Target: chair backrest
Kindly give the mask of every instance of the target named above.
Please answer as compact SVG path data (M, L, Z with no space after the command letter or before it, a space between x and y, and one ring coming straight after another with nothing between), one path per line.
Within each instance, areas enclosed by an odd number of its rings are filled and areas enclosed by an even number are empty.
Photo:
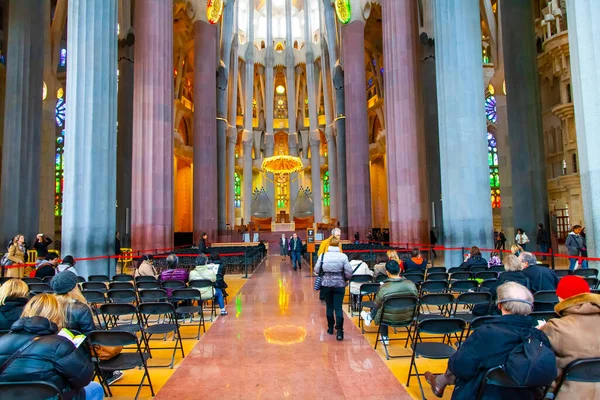
M555 291L553 290L543 290L535 293L534 294L534 300L535 302L546 303L557 304L559 301Z
M40 399L48 399L52 398L62 400L63 396L61 390L51 383L40 381L24 381L20 382L0 382L0 397L4 400Z
M447 281L443 280L433 280L431 281L426 281L422 283L421 288L422 293L439 293L447 291L449 287L449 283Z
M484 291L491 292L493 288L495 288L497 284L497 279L485 279L480 285L479 289L480 291Z
M445 267L441 266L439 267L429 267L426 271L428 274L433 273L446 273L447 271Z
M571 271L568 269L556 269L554 271L557 276L557 277L561 278L563 277L571 274Z
M375 282L379 283L384 282L388 279L387 275L379 274L381 275L376 276L374 280Z
M126 274L117 274L113 276L113 281L118 282L125 282L134 281L134 277L132 275Z
M43 283L43 282L41 278L31 277L25 277L21 278L23 282L27 283L25 284L38 283Z
M7 277L0 277L0 285L3 284L11 279L15 279L17 278Z
M136 335L130 332L117 330L97 330L89 333L87 336L88 341L93 345L108 346L116 347L117 346L126 346L136 344L138 344L138 340Z
M189 287L200 289L208 287L213 287L213 282L205 279L206 280L192 280L188 283Z
M120 316L133 315L137 314L137 310L135 306L131 304L125 303L107 303L100 305L100 310L102 314L114 316Z
M86 282L86 279L84 277L78 276L77 277L77 282L80 283Z
M486 323L486 322L499 317L500 316L488 315L486 316L480 316L473 319L470 324L469 329L471 331Z
M51 279L52 281L53 276L45 276L47 277L43 277L42 280L45 283L50 283Z
M458 280L451 283L450 290L456 292L466 292L470 290L474 290L478 288L479 285L477 281L473 280Z
M356 274L358 275L353 275L350 280L350 283L363 283L372 282L372 278L373 279L371 275L363 274Z
M404 274L404 278L411 281L416 284L419 284L423 282L423 275L410 274L406 274L405 276Z
M53 293L53 290L51 286L47 283L29 283L28 286L31 293L39 294L42 293Z
M503 265L496 265L498 266L493 266L488 269L491 271L499 273L504 272L505 272L505 269Z
M88 303L94 304L99 303L104 303L105 301L105 296L103 292L94 290L83 290L82 293Z
M376 293L378 289L382 286L378 283L362 283L360 287L360 295L367 295Z
M161 282L161 287L165 289L169 289L182 288L186 286L185 282L176 280L172 280L174 281L165 281Z
M598 278L592 277L583 277L583 278L588 284L591 290L592 289L596 289L598 286L599 281Z
M129 290L133 290L135 289L133 283L126 281L114 281L109 283L109 289L114 289Z
M456 305L472 305L487 304L491 301L492 297L491 293L487 292L466 292L460 294L456 299Z
M422 279L424 278L425 274L425 272L423 271L414 270L410 270L406 272L402 275L406 278L409 276L419 277Z
M488 370L485 375L479 387L477 399L482 399L485 393L485 389L487 385L499 386L500 387L516 389L531 389L528 387L522 386L517 383L504 371L503 366L497 366Z
M481 279L485 280L490 279L497 279L498 275L498 273L493 271L483 271L475 274L475 278L477 279Z
M444 272L442 273L431 273L427 275L427 281L447 281L449 277L449 274Z
M149 315L155 315L174 314L175 310L174 306L170 303L164 302L145 302L138 305L138 310L140 314Z
M577 276L586 277L591 277L596 278L598 275L598 269L593 268L589 268L587 269L579 269L574 271L573 274Z
M108 275L90 275L88 278L88 282L110 282L110 279Z
M183 288L179 289L174 289L172 293L172 301L195 300L200 300L201 296L200 292L194 288ZM165 296L166 298L166 293Z
M115 303L131 302L137 300L136 292L132 289L112 289L107 291L107 298Z
M391 326L400 326L410 324L412 324L418 308L418 299L416 296L396 295L391 295L385 299L382 305L382 312L381 321L385 321L385 324ZM402 321L396 321L399 311L406 311L407 320Z
M600 357L593 358L577 359L568 364L564 370L560 380L554 391L555 398L560 391L565 381L586 382L592 382L596 383L600 382Z
M440 317L438 318L432 318L421 321L418 325L417 333L425 333L439 335L441 334L444 335L456 333L463 333L466 326L466 322L458 318L451 317L449 318Z
M159 281L156 278L152 276L137 276L139 277L135 277L134 280L136 283L141 282L146 282L150 281L155 282Z
M139 292L139 297L141 302L150 302L165 301L169 298L166 290L162 289L145 289Z
M88 281L89 282L85 282L81 283L83 290L94 290L106 292L107 289L105 284L102 282L96 281L92 282Z
M161 284L157 281L138 281L136 284L136 289L141 291L142 290L159 289Z
M534 312L530 313L530 317L536 321L547 321L554 318L559 318L560 316L553 311L532 311Z
M453 267L446 271L450 274L452 274L458 272L463 272L467 271L467 268L465 267Z
M481 272L488 271L488 267L484 266L472 266L469 271L474 274L476 274L479 272Z
M466 280L470 278L472 278L473 274L471 271L457 271L459 272L455 272L450 275L450 280L454 280L452 281L459 280Z

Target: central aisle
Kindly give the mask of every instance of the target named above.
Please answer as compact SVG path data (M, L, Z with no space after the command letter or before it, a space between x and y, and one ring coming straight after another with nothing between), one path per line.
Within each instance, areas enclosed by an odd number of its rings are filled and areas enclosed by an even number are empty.
M282 262L279 256L271 255L244 286L238 296L229 300L228 316L218 318L157 395L155 399L308 399L323 398L332 399L357 398L380 399L410 399L409 395L351 321L345 318L345 340L340 342L326 332L325 310L312 288L314 280L308 277L308 267L305 263L301 272L294 272L288 261Z

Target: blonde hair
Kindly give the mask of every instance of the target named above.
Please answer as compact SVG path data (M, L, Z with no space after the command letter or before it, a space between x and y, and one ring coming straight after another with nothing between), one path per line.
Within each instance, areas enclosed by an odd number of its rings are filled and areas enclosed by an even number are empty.
M28 302L24 308L21 316L22 318L39 316L47 319L57 325L58 329L62 329L64 327L65 319L65 314L59 303L58 299L53 294L43 293L35 296Z
M340 241L336 236L332 236L328 246L335 247L339 246L340 242Z
M398 255L396 251L394 250L388 250L386 253L387 256L389 260L393 260L399 262L397 263L401 264L401 260L400 260Z
M511 252L514 256L517 252L520 253L524 251L524 250L521 246L517 244L513 244L512 246L511 244Z
M25 282L20 279L11 279L6 282L0 287L0 305L4 305L7 298L26 298L29 292L29 287Z
M75 286L70 292L63 294L54 294L59 302L61 309L63 309L66 314L74 302L78 302L83 304L89 307L85 298L81 292L78 286Z
M522 264L518 258L514 255L510 255L503 258L502 262L506 271L522 271Z

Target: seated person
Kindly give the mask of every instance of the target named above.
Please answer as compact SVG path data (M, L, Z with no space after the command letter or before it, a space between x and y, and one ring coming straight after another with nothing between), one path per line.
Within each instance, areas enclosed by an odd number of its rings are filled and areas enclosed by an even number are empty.
M225 289L228 287L228 286L224 279L225 271L226 267L222 263L219 254L215 252L212 252L209 260L211 264L218 266L216 274L216 278L215 282L214 287L220 289L223 293L223 297L227 299L228 295Z
M416 271L420 271L424 272L426 268L427 264L427 260L422 257L420 249L414 247L411 252L411 258L410 258L404 262L404 272L408 272L412 270Z
M160 281L179 281L188 282L188 272L183 268L178 268L178 264L179 260L176 254L170 254L166 259L166 263L167 269L162 271L160 275Z
M151 255L144 255L140 260L137 266L134 271L134 277L145 276L151 276L158 279L158 274L154 266L154 257Z
M511 244L511 251L512 255L514 255L518 257L524 250L521 246L517 244L513 244L512 246Z
M214 284L216 281L216 274L213 269L208 269L207 264L208 258L203 254L199 254L196 259L197 266L189 273L189 281L198 280L210 280ZM214 297L217 301L220 309L223 316L228 314L225 309L223 293L221 289L213 286L214 287L207 287L200 289L201 299L204 300L212 299L214 293Z
M29 288L27 284L20 279L10 279L1 286L0 287L0 331L7 331L11 329L12 324L19 319L24 308L29 299Z
M57 267L57 272L69 271L77 276L78 274L76 269L75 266L76 263L72 255L67 255Z
M490 258L490 259L488 262L488 268L492 267L493 266L500 266L502 265L502 261L500 257L498 252L492 252Z
M55 252L51 252L46 255L44 260L40 261L36 267L35 277L42 279L46 277L51 277L55 276L57 267L59 262L58 256Z
M17 358L12 361L0 375L0 381L5 382L29 380L30 381L42 381L52 383L64 394L65 398L80 400L95 400L104 398L104 392L100 384L92 381L94 369L91 359L83 352L78 350L69 339L57 335L64 323L64 314L55 296L51 294L39 294L31 299L24 309L21 318L13 324L11 333L0 337L0 365L4 364L12 355L35 337L40 337L37 341L32 342Z
M468 259L466 261L466 266L469 270L473 267L478 266L483 266L488 267L488 263L486 259L482 257L481 251L480 250L477 246L473 246L470 251L470 255Z
M523 274L529 279L530 285L530 290L534 293L541 290L556 290L559 280L555 272L550 268L538 265L536 257L532 253L526 252L522 252L518 257L523 269Z
M380 253L379 252L376 258L376 265L375 265L373 270L374 274L373 275L374 279L381 275L388 277L387 276L385 265L388 259L387 256Z
M360 255L360 253L356 253L352 258L350 265L353 271L352 275L366 275L373 276L373 271L369 268L368 264L363 261ZM360 286L363 284L359 282L350 282L350 291L352 299L353 308L356 309L358 303L358 299L360 292Z
M411 281L400 277L400 267L395 260L389 260L386 264L386 268L388 279L381 285L376 294L374 301L376 305L369 313L362 311L361 315L366 326L370 326L373 319L377 325L381 324L381 339L387 345L389 342L388 327L382 319L382 307L385 299L393 295L418 296L418 291L414 283ZM389 316L388 322L401 322L410 321L414 314L414 310L403 309L398 311L391 309L386 311L386 316Z
M559 281L556 291L560 303L555 306L555 311L562 318L553 318L540 328L547 336L557 356L557 366L559 370L559 379L566 365L577 359L584 358L600 357L600 294L591 294L587 282L579 276L566 276ZM565 381L555 400L586 399L600 399L600 383L594 383L570 381Z
M498 287L498 307L503 315L485 322L475 330L461 345L457 351L448 361L448 368L444 374L435 375L430 372L425 372L426 381L430 384L434 395L441 398L447 385L456 385L451 399L477 399L478 390L487 370L497 366L505 365L511 353L516 346L523 342L523 337L532 337L537 339L550 349L550 343L546 335L536 328L534 322L529 316L533 308L533 296L527 288L514 282L508 282ZM485 388L486 399L506 399L533 400L537 394L536 388L526 389L514 389L490 385ZM548 377L549 381L556 377Z

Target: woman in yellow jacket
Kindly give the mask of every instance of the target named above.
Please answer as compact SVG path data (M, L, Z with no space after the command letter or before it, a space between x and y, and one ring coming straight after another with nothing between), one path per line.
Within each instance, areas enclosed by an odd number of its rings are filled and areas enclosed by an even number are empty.
M23 234L18 234L14 239L8 251L8 259L13 262L12 266L6 270L5 275L9 277L18 278L23 277L23 270L22 266L16 267L17 264L25 264L25 245L24 247L25 238Z
M328 238L322 241L320 245L317 254L318 258L319 257L324 253L328 251L330 241L331 241L333 237L337 238L339 242L339 246L340 252L342 252L341 235L341 230L338 228L334 228L332 231L332 235Z

